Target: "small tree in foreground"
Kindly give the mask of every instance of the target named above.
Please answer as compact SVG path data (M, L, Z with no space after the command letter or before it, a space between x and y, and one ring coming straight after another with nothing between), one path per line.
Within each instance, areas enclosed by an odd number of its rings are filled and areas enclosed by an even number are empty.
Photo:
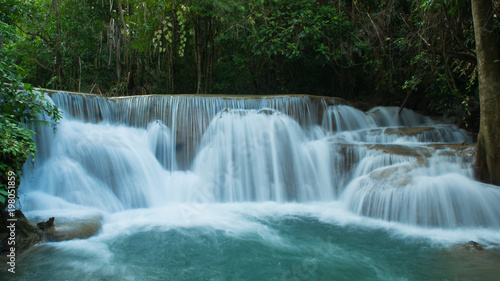
M43 93L34 92L32 86L21 82L21 70L14 61L15 53L9 48L11 43L17 38L14 28L9 24L11 19L7 17L9 13L5 13L0 8L0 132L0 210L4 210L8 203L12 204L17 198L17 191L22 173L22 166L31 157L33 162L36 150L35 142L33 138L34 132L31 128L41 125L48 125L50 121L43 121L40 117L45 116L56 123L62 118L57 107L44 98ZM7 6L3 5L4 10L15 5Z

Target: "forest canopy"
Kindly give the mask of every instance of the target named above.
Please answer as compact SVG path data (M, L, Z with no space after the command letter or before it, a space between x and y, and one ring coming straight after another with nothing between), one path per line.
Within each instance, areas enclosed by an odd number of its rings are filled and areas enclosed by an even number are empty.
M0 46L3 54L16 63L25 82L41 87L114 96L120 95L202 93L237 95L309 94L341 97L349 100L364 101L374 105L405 105L416 109L453 116L467 125L477 126L479 114L474 34L470 1L460 0L379 1L329 0L169 0L129 0L115 1L93 0L0 0Z

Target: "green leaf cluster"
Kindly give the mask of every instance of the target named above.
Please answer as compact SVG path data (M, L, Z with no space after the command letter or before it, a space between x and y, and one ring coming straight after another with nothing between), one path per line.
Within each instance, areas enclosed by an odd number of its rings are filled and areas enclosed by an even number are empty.
M338 57L339 53L337 47L342 40L349 40L349 36L352 29L350 23L345 17L343 13L338 11L333 7L329 5L323 5L316 1L312 0L283 0L281 1L263 1L255 11L247 17L251 27L251 36L249 42L253 43L252 49L255 55L265 54L269 56L281 55L289 59L300 58L306 56L312 56L317 59L327 62Z
M5 209L5 204L8 193L8 182L9 174L15 173L16 183L15 188L19 186L24 163L29 159L34 160L36 148L33 137L36 126L52 124L55 126L61 117L57 107L44 98L43 93L35 92L32 86L22 82L22 69L15 62L16 50L11 48L15 40L19 40L19 36L4 36L17 34L13 26L15 20L7 15L16 11L12 4L16 1L7 1L9 5L4 5L0 10L0 31L3 36L2 46L0 48L0 99L0 203L1 209Z

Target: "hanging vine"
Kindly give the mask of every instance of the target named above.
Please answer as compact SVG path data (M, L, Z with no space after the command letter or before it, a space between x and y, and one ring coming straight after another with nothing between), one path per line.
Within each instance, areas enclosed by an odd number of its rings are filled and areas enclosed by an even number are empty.
M109 53L108 62L108 69L110 69L113 55L114 52L115 58L115 66L117 82L120 83L121 73L121 58L122 46L123 36L120 24L116 24L116 23L114 18L111 18L108 27L108 49Z
M165 12L161 15L159 24L157 30L155 30L153 37L151 41L154 47L154 51L158 57L157 68L160 72L162 68L162 59L166 60L167 66L167 93L172 93L174 90L174 73L173 69L175 56L183 57L186 46L187 37L186 18L185 14L188 10L187 6L181 5L176 9L167 4L165 6Z

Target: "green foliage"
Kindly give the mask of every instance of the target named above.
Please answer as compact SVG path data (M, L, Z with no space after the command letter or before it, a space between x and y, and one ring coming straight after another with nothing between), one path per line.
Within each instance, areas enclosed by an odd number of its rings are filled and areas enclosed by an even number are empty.
M0 114L0 170L2 182L0 184L0 205L4 210L3 205L6 200L8 193L8 188L7 181L9 172L14 172L16 176L16 186L19 186L20 178L22 174L22 166L31 155L33 160L36 149L32 136L35 132L20 126L10 118Z
M43 114L57 123L61 117L56 106L51 104L40 94L33 91L30 85L24 84L20 82L20 77L11 69L16 66L0 60L0 170L1 180L0 185L0 203L4 203L6 198L5 193L8 190L7 181L9 171L16 173L17 187L22 173L22 167L26 160L30 158L34 161L36 149L33 137L34 131L27 128L42 125L48 125L49 121L39 120L39 117Z
M289 59L296 59L305 56L312 56L316 59L323 60L327 62L335 59L341 55L338 48L340 42L348 38L351 28L350 24L345 18L342 12L338 12L335 8L329 5L322 5L313 0L303 0L297 1L284 0L280 1L263 1L262 5L251 14L248 18L251 25L251 35L249 43L253 43L251 46L254 54L259 55L262 53L271 56L281 55Z
M414 4L413 11L413 23L417 28L417 37L413 40L417 40L421 43L409 49L414 55L410 62L414 76L418 78L418 84L423 91L428 100L432 103L433 109L442 114L461 117L464 126L469 126L479 114L479 112L471 112L471 109L476 107L475 101L477 79L476 78L476 60L474 52L475 47L470 4L462 0L425 0ZM411 82L410 78L405 82Z
M33 0L29 1L1 0L4 4L0 10L4 23L17 22L18 30L2 28L3 38L21 37L8 47L16 52L12 57L23 69L25 81L38 86L111 95L192 93L197 91L222 94L301 94L334 95L350 99L365 99L381 105L400 105L409 91L415 92L406 105L419 109L426 109L443 114L466 113L473 103L476 86L474 42L470 4L463 0L376 1L306 0L202 0L198 1L176 0L163 1L157 0L96 1L92 0Z
M58 121L60 118L59 113L56 106L52 104L42 96L44 94L34 93L31 85L19 82L21 77L17 75L10 69L14 64L9 65L6 61L0 62L1 88L0 112L2 112L3 117L15 123L19 124L34 125L38 124L49 125L48 121L36 120L44 112L49 118Z
M106 47L107 37L105 27L109 21L109 16L116 13L105 9L103 5L95 1L59 0L55 1L49 0L41 0L37 1L23 1L24 5L23 13L19 15L18 22L19 32L23 35L22 39L15 43L17 62L26 71L25 81L38 86L77 91L89 91L97 85L109 88L113 80L113 73L108 70L113 61Z
M11 25L14 21L16 16L20 15L21 9L21 3L15 0L0 0L0 22L1 22L7 25Z
M283 0L275 1L250 1L240 5L234 4L229 9L230 13L224 15L222 22L223 26L217 41L221 56L215 65L214 78L215 92L219 93L264 94L289 93L305 93L321 95L331 95L333 82L335 78L335 67L349 64L350 60L347 46L353 42L352 27L345 14L334 7L331 3L305 0L297 1Z
M48 125L48 121L39 118L43 116L55 122L54 127L61 117L57 107L50 103L44 98L43 94L34 92L32 86L21 82L22 77L19 73L23 71L15 62L13 58L16 57L16 52L10 48L16 39L20 39L16 36L4 36L0 53L1 60L0 61L0 180L0 206L4 209L6 200L8 193L8 182L9 174L15 173L16 183L16 188L18 187L22 173L22 167L28 158L34 159L36 149L33 137L34 132L30 129L40 125ZM9 34L15 34L12 19L5 16L5 9L9 10L13 7L7 5L0 8L0 29L2 35ZM15 1L8 1L12 3Z

